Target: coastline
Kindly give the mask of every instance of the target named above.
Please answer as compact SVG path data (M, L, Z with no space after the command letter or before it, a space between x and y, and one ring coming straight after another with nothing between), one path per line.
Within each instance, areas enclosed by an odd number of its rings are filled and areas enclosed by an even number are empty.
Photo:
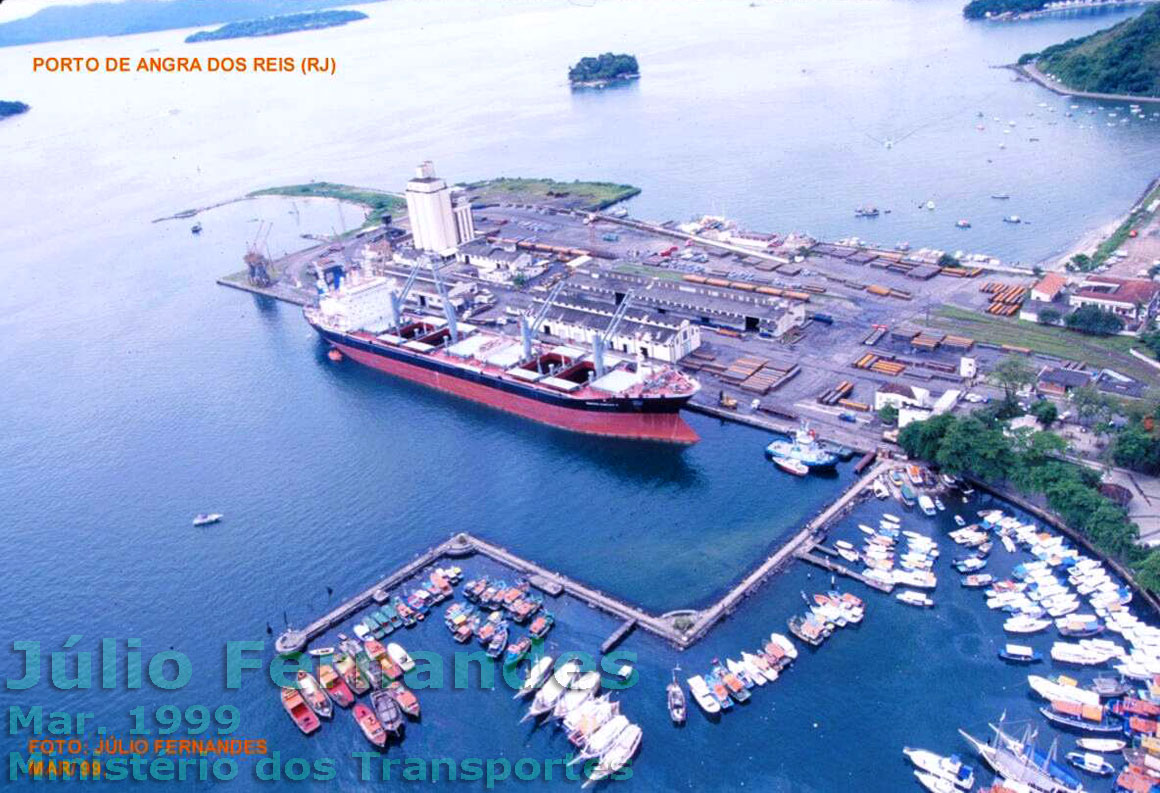
M1029 79L1043 87L1061 96L1106 101L1132 103L1147 103L1160 104L1160 97L1155 97L1126 94L1116 94L1070 90L1067 86L1052 80L1038 70L1034 63L1027 64L1010 64L1006 67Z

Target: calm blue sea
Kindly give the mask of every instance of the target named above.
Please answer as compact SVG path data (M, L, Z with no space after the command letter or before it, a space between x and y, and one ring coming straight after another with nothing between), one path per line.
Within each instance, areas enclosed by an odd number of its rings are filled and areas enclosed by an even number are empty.
M174 647L191 657L194 680L181 691L2 692L3 703L92 711L111 734L126 735L133 706L235 703L245 736L265 738L284 755L344 757L365 747L347 717L302 740L279 707L274 689L252 677L240 691L223 690L223 644L305 621L461 528L656 611L707 604L851 478L796 480L775 473L761 457L765 434L692 416L703 442L686 450L593 440L534 425L328 359L296 309L215 286L268 221L272 254L301 246L301 235L357 226L358 214L328 202L265 200L226 205L202 216L205 232L193 238L186 222L152 223L152 219L275 184L320 179L397 188L424 157L456 181L500 175L606 179L644 187L632 210L647 219L725 213L755 227L967 247L1022 261L1042 260L1116 217L1154 175L1160 122L1109 125L1093 104L1067 118L1068 103L990 66L1124 18L1116 14L1004 26L966 25L955 3L893 0L684 3L397 2L364 7L371 20L310 35L203 45L198 54L337 55L340 73L324 80L291 75L32 75L32 54L187 54L182 31L0 50L6 95L31 103L33 112L0 124L3 376L0 392L0 525L8 557L0 584L5 677L18 674L12 640L41 640L46 654L77 633L90 651L102 637L140 638L147 655ZM672 666L697 671L783 627L801 596L829 583L803 566L773 580L694 650L681 655L641 633L623 645L640 656L641 684L621 697L624 711L646 729L631 789L916 790L900 754L903 745L962 751L957 726L983 733L987 719L1035 713L1019 672L994 661L1001 622L942 563L937 610L920 613L873 595L865 624L836 638L716 725L695 713L681 732L668 726L662 695ZM503 692L424 692L424 719L390 757L556 757L566 750L560 734L517 724L520 710ZM645 77L625 89L572 94L564 83L565 66L584 54L611 49L636 52ZM552 650L594 650L616 624L583 606L560 603ZM438 624L407 635L410 649L456 649ZM371 789L348 758L337 765L344 789ZM896 210L868 226L850 211L864 202ZM206 509L227 514L222 525L192 531L190 516ZM1001 213L987 196L1000 189L1014 196ZM1011 210L1033 221L1017 228L999 222ZM935 213L910 209L932 198Z

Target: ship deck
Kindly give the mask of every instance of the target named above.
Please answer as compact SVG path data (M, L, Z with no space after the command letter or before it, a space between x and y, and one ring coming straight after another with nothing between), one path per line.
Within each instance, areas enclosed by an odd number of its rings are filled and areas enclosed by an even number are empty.
M429 329L421 338L362 330L350 331L346 335L378 347L404 351L416 357L431 359L452 367L485 375L497 380L518 383L578 401L606 400L611 398L632 399L678 399L692 397L700 388L696 382L674 368L662 365L649 367L652 372L633 371L622 357L608 356L613 360L602 377L596 377L591 354L580 348L539 343L534 346L532 362L524 362L522 343L514 338L474 327L462 328L459 340L446 345L449 335L445 322L425 317L418 320ZM553 369L553 374L543 374L543 365Z

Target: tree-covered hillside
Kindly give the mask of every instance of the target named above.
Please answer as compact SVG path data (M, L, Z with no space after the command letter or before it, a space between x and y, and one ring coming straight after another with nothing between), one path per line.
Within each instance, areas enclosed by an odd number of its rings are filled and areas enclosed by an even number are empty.
M1151 6L1139 16L1088 36L1052 46L1035 56L1024 56L1023 62L1034 60L1039 71L1052 75L1071 89L1078 91L1146 96L1160 96L1160 6Z

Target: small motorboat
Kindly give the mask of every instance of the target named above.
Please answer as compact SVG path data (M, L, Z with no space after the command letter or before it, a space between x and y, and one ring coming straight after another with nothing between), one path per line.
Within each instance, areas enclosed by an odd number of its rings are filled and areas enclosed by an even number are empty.
M302 733L308 735L319 729L321 723L317 715L308 705L301 693L296 688L286 687L281 690L281 699L283 707Z
M415 694L400 681L392 681L387 686L385 690L392 696L401 710L408 716L415 719L420 718L420 704Z
M1112 753L1123 750L1127 745L1126 741L1120 739L1083 737L1078 739L1076 743L1080 748L1091 752Z
M1014 663L1027 664L1037 663L1042 661L1043 655L1029 646L1008 643L999 651L998 656L1002 660Z
M393 661L405 672L407 672L414 668L414 662L404 648L397 643L392 642L387 645L387 652L389 657Z
M203 229L201 222L196 222L191 228L190 230L192 234L197 235L201 233Z
M680 667L676 667L673 671L671 681L666 688L667 698L667 705L670 717L674 725L681 725L686 721L687 707L686 698L683 689L678 681L676 674Z
M384 747L387 740L387 735L382 724L374 712L364 704L358 702L354 707L352 714L367 740L375 746ZM385 694L385 692L376 692L376 694Z
M1004 216L1003 220L1005 223L1014 224L1018 224L1022 223L1022 219L1017 215Z
M924 608L929 608L934 606L934 601L929 597L918 592L908 590L900 593L895 596L897 600L908 605Z
M965 527L966 523L962 516L956 513L953 517L955 524L960 528Z
M694 676L687 680L691 692L696 702L706 713L711 715L718 713L721 709L721 705L717 699L711 692L704 678L700 676Z
M308 706L319 716L325 718L331 718L333 711L333 707L330 697L315 678L308 672L300 669L296 677L298 688Z
M531 649L531 640L525 636L508 646L506 650L504 664L508 667L514 666L520 662L528 653Z
M991 199L1002 200L1006 200L1010 199L1010 194L1005 192L1001 193L995 193L991 195Z
M1098 754L1083 752L1073 751L1067 753L1066 758L1070 764L1088 773L1098 776L1109 776L1115 771L1114 766Z
M957 228L962 229L967 229L971 228L971 222L965 219L960 219L955 224Z
M809 468L802 462L793 458L783 457L776 457L772 460L778 468L785 472L800 477L808 476Z
M350 707L354 702L354 696L348 685L334 668L326 663L319 667L319 681L333 702L342 707Z
M195 527L199 527L214 524L220 522L224 516L219 513L199 513L193 518L192 525Z
M401 737L405 724L401 710L391 692L384 690L372 692L371 701L376 716L385 732L393 735L397 738Z

